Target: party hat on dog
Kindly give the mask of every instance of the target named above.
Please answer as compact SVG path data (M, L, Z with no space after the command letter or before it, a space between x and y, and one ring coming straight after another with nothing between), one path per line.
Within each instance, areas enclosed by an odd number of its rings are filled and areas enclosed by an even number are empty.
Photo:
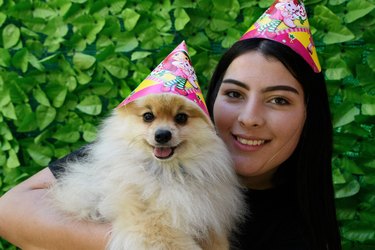
M118 105L119 108L139 98L149 94L168 93L176 94L187 98L198 105L204 113L208 115L207 109L202 92L199 86L196 75L187 51L186 43L183 41L151 72L129 96Z
M307 17L306 10L302 1L296 0L276 0L265 12L245 33L240 39L241 40L256 38L262 38L276 41L283 44L287 45L297 53L302 56L305 60L312 68L317 73L321 71L321 69L314 43L312 37L309 24Z

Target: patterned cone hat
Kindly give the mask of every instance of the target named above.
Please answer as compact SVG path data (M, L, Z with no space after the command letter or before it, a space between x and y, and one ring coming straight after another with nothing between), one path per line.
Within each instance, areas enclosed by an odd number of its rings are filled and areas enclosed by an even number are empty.
M321 67L317 55L316 49L312 37L309 24L307 17L306 10L302 1L296 0L276 0L272 5L246 32L240 39L241 40L256 38L262 38L276 41L283 44L287 45L304 58L307 63L311 66L315 73L321 72Z
M146 79L142 81L138 87L124 100L118 105L118 108L123 106L139 98L149 94L166 93L171 93L185 97L197 104L206 115L208 115L208 111L204 99L202 92L197 81L197 78L189 56L187 51L187 47L184 41L183 41L154 69Z

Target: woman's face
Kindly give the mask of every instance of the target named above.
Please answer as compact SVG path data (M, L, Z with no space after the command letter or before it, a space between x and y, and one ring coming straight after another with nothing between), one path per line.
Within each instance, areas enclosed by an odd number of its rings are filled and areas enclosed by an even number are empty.
M305 106L303 89L299 83L284 66L281 62L273 58L265 58L260 52L247 52L234 60L230 65L224 75L214 106L214 121L219 134L229 148L235 164L235 170L245 185L255 189L264 189L272 186L271 179L278 166L290 156L297 146L305 120Z

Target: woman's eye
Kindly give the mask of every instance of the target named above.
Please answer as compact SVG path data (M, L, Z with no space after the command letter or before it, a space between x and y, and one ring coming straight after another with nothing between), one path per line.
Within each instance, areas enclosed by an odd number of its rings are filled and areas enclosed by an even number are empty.
M286 99L281 97L275 97L277 98L273 98L271 101L271 103L279 105L287 105L291 103Z
M175 116L175 121L176 123L181 125L186 124L186 123L188 119L188 115L184 113L180 113Z
M143 120L146 122L152 122L155 118L154 114L150 112L147 112L143 114Z
M231 98L241 98L241 94L239 92L233 91L229 91L225 93L227 94L226 95Z

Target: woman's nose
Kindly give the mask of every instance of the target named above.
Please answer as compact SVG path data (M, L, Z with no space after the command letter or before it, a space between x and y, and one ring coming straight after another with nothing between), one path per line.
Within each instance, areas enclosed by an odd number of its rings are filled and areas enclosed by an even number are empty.
M264 125L265 121L264 115L265 115L264 111L262 108L262 104L260 101L256 100L248 100L248 102L242 108L242 110L239 110L239 113L238 120L241 126L247 128L252 128L259 127L263 125Z

